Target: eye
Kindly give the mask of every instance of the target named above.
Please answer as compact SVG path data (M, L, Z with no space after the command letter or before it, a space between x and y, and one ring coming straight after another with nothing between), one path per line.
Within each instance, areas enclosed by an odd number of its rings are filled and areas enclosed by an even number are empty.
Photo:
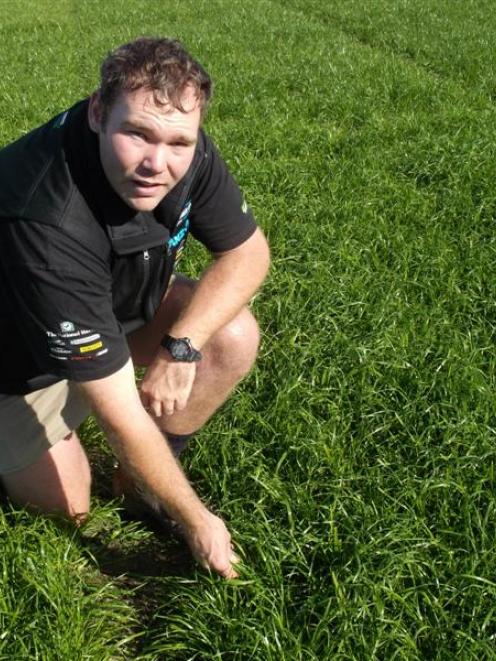
M129 129L125 132L129 135L136 138L145 140L146 136L143 132L136 129Z
M196 144L192 142L184 139L178 139L180 140L175 140L170 143L170 145L173 149L181 152L184 151L194 149L195 145Z

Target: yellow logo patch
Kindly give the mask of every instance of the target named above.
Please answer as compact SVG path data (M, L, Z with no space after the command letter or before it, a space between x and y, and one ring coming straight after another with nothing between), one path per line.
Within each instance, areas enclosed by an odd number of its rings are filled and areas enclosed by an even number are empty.
M80 353L85 353L91 351L93 351L102 347L103 343L99 341L95 343L90 345L80 347Z

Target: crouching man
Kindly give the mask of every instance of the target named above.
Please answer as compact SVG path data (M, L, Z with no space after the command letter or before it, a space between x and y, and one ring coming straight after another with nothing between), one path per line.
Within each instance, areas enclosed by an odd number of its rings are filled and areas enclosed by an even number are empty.
M117 48L102 62L100 87L94 94L0 151L0 290L3 312L0 318L0 476L11 501L84 520L90 504L90 465L75 430L92 410L104 429L121 467L114 483L139 492L146 502L180 523L194 556L201 564L227 578L236 576L231 538L225 524L202 504L175 458L191 436L207 421L253 364L259 343L258 325L246 305L266 276L269 262L268 246L227 167L201 126L211 92L210 77L177 40L142 38ZM208 249L214 258L197 282L174 273L189 232ZM135 387L135 366L147 367L140 387Z

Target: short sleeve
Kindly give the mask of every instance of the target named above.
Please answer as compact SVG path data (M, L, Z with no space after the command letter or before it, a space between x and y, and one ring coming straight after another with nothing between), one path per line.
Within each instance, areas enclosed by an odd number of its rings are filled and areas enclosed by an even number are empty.
M230 173L225 163L218 153L212 142L205 134L201 132L201 137L205 145L204 159L200 166L192 189L190 218L192 235L201 242L212 252L221 252L230 250L239 246L253 234L256 228L256 224L253 215L244 198L236 182Z
M2 359L2 368L12 372L22 365L30 378L48 374L75 381L83 381L101 378L110 375L122 367L130 355L124 333L113 313L111 275L105 262L59 228L34 222L11 220L0 224L0 239L3 247L1 268L2 288L9 316L7 328L3 322L2 337L10 347L11 355Z

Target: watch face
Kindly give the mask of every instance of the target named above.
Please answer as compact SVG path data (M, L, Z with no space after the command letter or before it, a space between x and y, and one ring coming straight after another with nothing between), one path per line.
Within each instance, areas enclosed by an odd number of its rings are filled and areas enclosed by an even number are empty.
M189 348L185 342L179 340L174 343L172 350L172 354L175 359L183 359L189 356Z

